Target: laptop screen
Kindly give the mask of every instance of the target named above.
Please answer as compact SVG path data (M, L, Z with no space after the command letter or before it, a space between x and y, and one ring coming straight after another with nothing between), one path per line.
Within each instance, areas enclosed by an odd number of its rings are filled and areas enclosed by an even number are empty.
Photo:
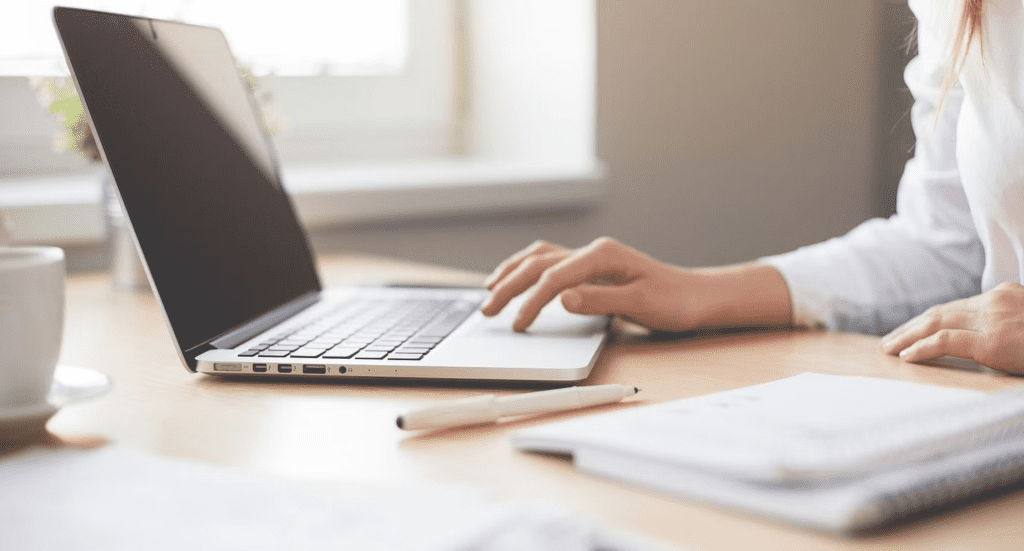
M169 322L182 351L193 349L244 323L321 288L307 240L277 175L275 157L222 33L218 29L57 7L53 13L70 65Z

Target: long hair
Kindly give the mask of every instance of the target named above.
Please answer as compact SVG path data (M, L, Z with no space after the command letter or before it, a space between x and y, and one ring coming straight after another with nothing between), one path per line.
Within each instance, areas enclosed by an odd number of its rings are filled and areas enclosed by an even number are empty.
M983 23L983 12L984 4L983 0L963 0L963 6L956 32L951 55L950 66L944 82L941 105L947 93L955 84L961 69L968 55L972 42L977 38L981 52L984 56Z

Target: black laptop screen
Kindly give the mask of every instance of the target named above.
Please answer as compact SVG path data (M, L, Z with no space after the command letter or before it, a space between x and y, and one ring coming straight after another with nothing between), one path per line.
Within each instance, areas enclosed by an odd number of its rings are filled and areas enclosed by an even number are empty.
M182 352L192 349L246 322L321 288L306 238L277 176L275 159L223 35L216 29L57 7L54 16L68 59L169 321Z

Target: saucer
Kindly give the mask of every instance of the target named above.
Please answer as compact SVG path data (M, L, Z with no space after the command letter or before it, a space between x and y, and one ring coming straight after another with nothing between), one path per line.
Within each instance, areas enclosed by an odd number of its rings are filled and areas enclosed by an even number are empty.
M62 406L96 397L106 393L111 388L111 380L106 375L94 370L76 366L60 365L55 368L53 381L46 403L11 408L0 408L0 441L21 440L37 435L45 430L45 424Z

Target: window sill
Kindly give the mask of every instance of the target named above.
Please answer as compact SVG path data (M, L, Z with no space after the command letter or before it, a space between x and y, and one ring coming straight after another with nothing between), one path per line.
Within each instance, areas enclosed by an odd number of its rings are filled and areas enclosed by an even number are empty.
M308 228L366 223L390 220L545 209L593 204L606 194L605 169L598 161L554 166L503 160L461 159L365 165L287 167L282 171L284 184L291 196L299 217ZM44 177L0 182L0 210L13 243L41 243L67 245L96 243L106 239L100 201L99 174L95 172L58 178Z

